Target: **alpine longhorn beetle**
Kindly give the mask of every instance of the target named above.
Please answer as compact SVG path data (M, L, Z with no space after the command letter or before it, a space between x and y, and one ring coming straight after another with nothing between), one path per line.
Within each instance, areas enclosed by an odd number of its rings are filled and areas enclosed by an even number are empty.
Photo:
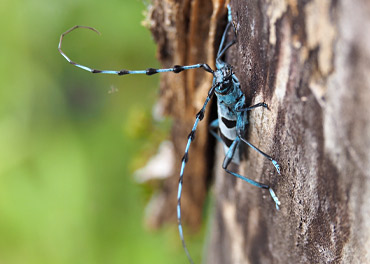
M246 106L245 97L240 87L239 81L233 71L233 67L221 59L229 48L236 43L236 31L233 24L230 5L228 8L228 22L224 31L222 37L216 58L216 71L206 64L199 64L182 66L176 65L171 68L167 68L159 69L149 68L145 70L129 70L123 69L118 71L114 70L101 70L93 69L75 62L70 59L62 50L62 42L65 35L78 28L86 28L100 34L96 29L92 27L76 25L62 34L59 41L58 50L61 54L70 64L92 73L113 74L117 75L138 74L152 75L157 73L170 72L179 73L185 70L201 68L213 75L213 82L202 108L196 115L195 123L188 137L184 155L182 159L178 188L177 201L177 213L178 227L180 238L188 259L190 263L194 263L187 248L184 238L181 220L181 198L184 172L186 164L188 161L188 154L191 143L195 139L195 135L198 124L204 117L206 107L211 98L216 95L217 99L218 113L218 119L214 120L210 125L210 132L219 141L223 143L226 155L223 162L222 167L226 172L251 184L257 187L268 190L275 204L277 210L279 210L280 201L273 190L270 186L253 180L229 170L228 167L231 162L239 163L239 146L241 142L246 144L272 162L279 175L280 173L280 166L274 159L253 145L243 137L248 121L247 112L258 107L268 108L267 104L263 102L250 106ZM227 35L231 27L233 30L233 39L229 43L225 44ZM220 135L215 132L218 127Z

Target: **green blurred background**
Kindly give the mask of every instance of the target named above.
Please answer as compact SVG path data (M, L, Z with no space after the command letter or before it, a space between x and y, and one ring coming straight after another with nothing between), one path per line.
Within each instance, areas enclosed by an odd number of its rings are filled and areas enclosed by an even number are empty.
M57 48L60 34L76 24L96 27L103 35L99 36L91 31L82 29L73 32L64 39L63 50L75 61L100 69L142 69L159 66L155 56L155 48L149 30L140 25L146 8L141 0L121 0L99 1L75 0L54 1L38 0L1 0L0 5L1 34L0 39L0 264L81 263L187 263L175 225L166 227L159 231L149 231L144 228L143 217L146 202L149 196L146 189L136 184L131 174L134 169L155 151L160 141L165 138L168 125L156 124L149 116L157 95L158 76L119 76L94 75L72 66L58 53ZM201 248L200 244L191 246L195 259L199 261Z

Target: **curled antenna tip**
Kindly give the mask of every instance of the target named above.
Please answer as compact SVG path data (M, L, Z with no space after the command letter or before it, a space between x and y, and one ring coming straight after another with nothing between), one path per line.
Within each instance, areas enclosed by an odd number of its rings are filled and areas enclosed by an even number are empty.
M101 33L96 29L92 27L79 25L76 25L74 26L63 33L61 34L59 42L58 47L59 52L71 63L71 61L64 53L61 48L62 48L62 42L64 37L68 34L74 30L78 28L83 28L88 29L93 31L99 35L101 35Z
M73 27L69 30L66 32L70 32L75 29L79 28L83 28L91 30L95 32L100 35L102 34L98 31L98 30L93 27L78 25L77 25Z
M101 35L101 33L96 29L92 27L84 26L80 26L78 27L89 29L95 32L99 35Z
M76 25L74 26L63 33L62 32L61 38L62 38L66 35L73 31L74 30L78 28L83 28L91 30L95 32L100 35L102 34L96 29L92 27L79 25Z

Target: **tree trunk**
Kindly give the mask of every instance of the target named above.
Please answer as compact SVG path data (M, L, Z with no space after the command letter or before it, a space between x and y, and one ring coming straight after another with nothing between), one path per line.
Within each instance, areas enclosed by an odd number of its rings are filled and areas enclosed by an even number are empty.
M247 177L271 185L282 203L280 212L276 210L268 192L252 186L225 173L221 168L224 155L222 147L218 147L215 164L216 176L214 194L216 203L213 216L206 263L370 263L370 206L366 202L370 196L370 34L370 3L365 0L316 0L306 1L288 0L232 0L230 4L237 33L237 43L227 52L226 61L232 65L250 105L266 101L270 110L259 108L250 112L247 139L256 146L276 159L281 167L281 175L277 174L271 163L251 148L245 148L246 157L239 167L234 168ZM159 45L159 57L165 65L197 63L206 62L212 66L220 35L226 22L224 1L174 0L154 1L151 29ZM175 117L174 140L180 159L196 113L211 83L202 73L191 73L187 75L162 75L162 99L167 113ZM200 127L200 141L195 141L184 180L184 202L185 220L191 224L198 223L205 193L206 175L209 170L207 144L208 140L206 127ZM178 173L165 186L170 207L163 207L165 212L171 211L174 220Z
M227 61L234 65L236 73L251 105L263 101L269 105L270 111L260 109L252 110L249 119L248 140L275 158L281 166L281 175L277 175L269 161L251 149L246 149L247 159L238 169L242 174L262 182L272 185L282 204L280 211L276 211L268 192L254 187L221 172L217 173L215 193L216 205L213 221L207 263L370 263L370 206L368 202L370 195L370 37L370 3L364 0L262 1L234 0L231 4L238 37L236 46L229 52ZM216 166L220 165L224 156L220 153Z

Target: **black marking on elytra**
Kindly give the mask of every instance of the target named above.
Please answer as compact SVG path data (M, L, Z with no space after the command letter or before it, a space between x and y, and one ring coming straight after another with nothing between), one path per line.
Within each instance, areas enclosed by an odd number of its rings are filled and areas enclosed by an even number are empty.
M220 131L220 136L222 140L228 148L231 146L234 140L231 140L228 138Z
M223 117L222 116L221 120L225 125L227 128L235 128L236 126L236 120L229 120Z

